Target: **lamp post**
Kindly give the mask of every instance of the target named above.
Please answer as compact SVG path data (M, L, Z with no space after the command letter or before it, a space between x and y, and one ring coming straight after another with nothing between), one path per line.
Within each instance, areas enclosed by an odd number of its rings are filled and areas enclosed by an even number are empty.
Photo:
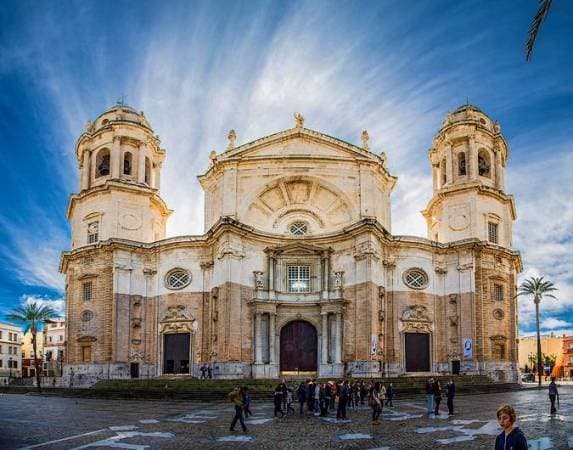
M10 384L12 376L12 363L13 359L11 356L9 359L9 384Z

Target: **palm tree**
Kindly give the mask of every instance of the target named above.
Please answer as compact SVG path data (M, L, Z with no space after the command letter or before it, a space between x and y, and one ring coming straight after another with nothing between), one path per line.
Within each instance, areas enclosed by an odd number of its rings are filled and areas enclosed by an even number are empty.
M542 24L547 16L552 4L552 0L539 0L539 7L529 29L527 42L526 43L526 61L529 61L531 58L537 37Z
M11 313L6 316L8 320L21 323L26 334L30 330L32 334L32 343L34 355L34 362L37 386L39 390L41 389L40 380L40 372L41 370L37 350L37 333L44 322L48 322L57 316L55 310L48 306L42 306L35 302L33 302L20 307L15 308L12 313Z
M543 280L544 277L531 277L531 278L522 282L518 289L517 296L524 295L529 295L533 296L536 309L536 321L537 343L537 365L539 380L538 384L541 386L542 380L541 381L542 373L542 358L540 332L539 309L539 303L543 297L548 297L556 299L556 297L548 292L557 291L552 282Z

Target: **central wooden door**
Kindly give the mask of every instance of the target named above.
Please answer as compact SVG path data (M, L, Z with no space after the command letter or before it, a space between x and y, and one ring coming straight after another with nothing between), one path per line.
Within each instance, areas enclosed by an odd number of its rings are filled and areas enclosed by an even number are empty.
M176 334L164 334L164 363L163 374L189 374L190 337L190 333L178 333Z
M310 323L303 321L294 321L283 327L280 334L280 368L281 372L317 372L317 331Z
M405 333L405 348L406 368L406 372L430 372L430 355L429 334L421 333Z

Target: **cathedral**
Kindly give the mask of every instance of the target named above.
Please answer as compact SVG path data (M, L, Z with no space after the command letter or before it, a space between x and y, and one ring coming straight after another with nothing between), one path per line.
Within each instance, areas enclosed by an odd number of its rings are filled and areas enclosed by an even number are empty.
M208 170L197 177L205 195L204 234L165 238L166 223L172 212L161 197L161 168L167 154L143 113L119 103L87 124L75 147L80 175L79 192L71 196L67 213L71 226L71 249L63 253L59 269L66 276L67 355L65 374L72 373L87 385L106 378L148 378L169 374L198 375L202 365L211 365L216 378L275 378L280 376L353 377L388 377L437 374L483 374L504 382L518 381L516 276L522 269L519 252L512 248L512 225L516 217L515 200L504 191L504 173L509 150L498 123L469 103L447 114L428 154L434 183L423 215L427 223L427 237L392 235L390 197L398 179L388 172L385 153L374 153L365 130L357 146L306 127L302 115L295 114L293 127L241 145L232 129L225 150L210 153Z

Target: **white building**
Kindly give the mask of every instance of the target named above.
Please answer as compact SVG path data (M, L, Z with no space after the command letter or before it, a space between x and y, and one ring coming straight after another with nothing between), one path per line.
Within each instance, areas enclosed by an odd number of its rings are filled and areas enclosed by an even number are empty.
M21 376L22 359L21 355L22 337L21 328L17 325L0 322L0 383L4 384L9 382L10 378L20 378Z

